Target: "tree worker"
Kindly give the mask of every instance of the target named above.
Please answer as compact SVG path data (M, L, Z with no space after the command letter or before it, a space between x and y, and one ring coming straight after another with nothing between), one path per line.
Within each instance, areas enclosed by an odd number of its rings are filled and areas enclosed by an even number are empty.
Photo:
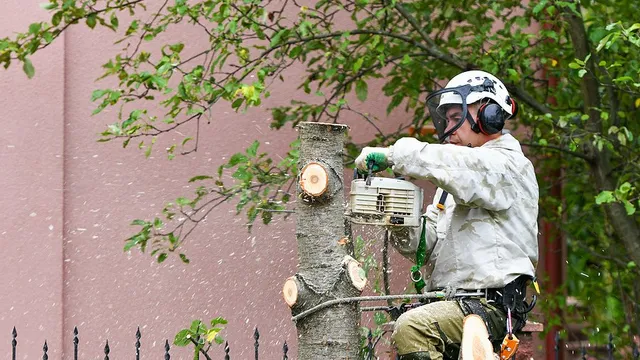
M411 275L419 291L445 291L445 299L433 301L405 312L397 319L392 337L401 360L418 359L458 359L465 315L475 314L482 317L497 353L504 336L521 329L533 304L526 303L526 286L534 280L538 257L537 225L539 190L533 165L524 155L519 142L503 129L506 120L516 115L517 105L502 82L490 73L475 70L464 72L452 78L444 88L429 95L427 105L441 144L421 142L412 137L401 138L389 147L365 147L355 162L358 170L367 171L370 164L376 172L392 166L394 173L430 181L438 187L433 203L426 208L422 228L389 228L391 242L400 253L416 262Z

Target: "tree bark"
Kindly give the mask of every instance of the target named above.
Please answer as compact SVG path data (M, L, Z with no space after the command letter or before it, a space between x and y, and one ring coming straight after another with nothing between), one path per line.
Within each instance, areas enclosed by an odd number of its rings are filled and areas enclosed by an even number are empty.
M298 245L299 270L295 277L298 292L304 295L291 307L293 316L327 300L356 296L361 293L353 284L348 272L349 261L345 261L345 257L349 255L348 246L349 241L345 241L344 191L343 168L343 149L348 127L344 125L316 123L302 123L298 126L300 143L299 171L311 163L315 163L323 167L328 177L327 189L320 194L315 195L304 191L298 181L298 200L296 206L297 223L296 230ZM297 321L299 359L356 359L359 351L359 328L360 316L358 304L340 304L319 311Z

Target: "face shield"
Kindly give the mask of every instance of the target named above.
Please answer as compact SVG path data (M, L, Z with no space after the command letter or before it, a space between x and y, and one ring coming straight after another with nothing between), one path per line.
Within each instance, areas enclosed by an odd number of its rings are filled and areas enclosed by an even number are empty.
M438 135L438 138L441 143L447 142L450 135L463 125L464 121L468 119L473 123L475 123L468 113L468 98L471 93L478 92L490 91L495 93L491 80L485 79L484 84L472 86L468 84L456 87L441 89L429 95L426 100L429 112Z

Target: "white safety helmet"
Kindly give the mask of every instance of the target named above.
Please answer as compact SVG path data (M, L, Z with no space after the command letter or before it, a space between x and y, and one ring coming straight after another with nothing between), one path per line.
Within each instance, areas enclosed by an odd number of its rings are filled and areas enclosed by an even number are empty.
M444 141L468 119L475 133L494 134L502 130L504 121L514 116L518 110L515 102L510 96L507 89L501 81L493 75L484 71L474 70L461 73L450 80L444 88L429 95L427 101L432 119L440 140ZM446 130L448 123L446 113L451 105L460 105L462 109L461 117L456 125ZM482 101L478 114L477 119L473 119L467 112L467 105Z

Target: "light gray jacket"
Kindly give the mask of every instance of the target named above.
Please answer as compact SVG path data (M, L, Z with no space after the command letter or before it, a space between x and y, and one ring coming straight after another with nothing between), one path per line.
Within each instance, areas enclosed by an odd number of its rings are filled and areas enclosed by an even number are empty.
M395 173L428 180L439 187L432 204L427 207L426 216L427 252L434 251L422 270L425 275L426 291L450 286L459 289L501 288L522 274L534 276L538 260L537 222L539 191L533 165L524 155L519 142L508 133L477 148L472 148L447 144L427 144L412 138L400 138L391 148L389 156ZM414 261L420 233L419 228L411 231L391 231L392 244L400 253ZM436 207L443 189L449 193L443 212Z

